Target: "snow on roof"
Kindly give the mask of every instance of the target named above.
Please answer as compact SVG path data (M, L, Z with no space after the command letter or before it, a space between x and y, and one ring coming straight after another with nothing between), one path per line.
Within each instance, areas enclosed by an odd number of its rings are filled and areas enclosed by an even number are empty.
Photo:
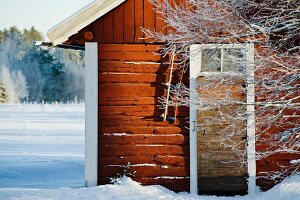
M82 29L88 25L104 15L115 8L126 0L95 0L89 4L60 23L52 28L47 32L47 35L49 39L53 44L55 46L64 42L68 40L69 37L77 33Z

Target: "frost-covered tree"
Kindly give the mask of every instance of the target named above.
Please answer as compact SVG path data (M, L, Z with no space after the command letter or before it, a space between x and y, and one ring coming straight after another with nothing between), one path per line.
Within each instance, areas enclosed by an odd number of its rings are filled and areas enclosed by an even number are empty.
M255 159L259 160L271 157L276 154L296 154L300 155L300 52L300 0L268 0L264 1L258 0L189 0L183 1L163 0L159 1L150 0L159 14L166 23L167 34L147 29L143 30L147 38L167 43L163 48L162 55L172 54L174 47L179 58L178 62L184 69L188 62L194 55L190 56L189 48L191 44L215 44L219 45L233 43L255 43L254 57L255 75L254 79L255 89L256 145L257 149ZM198 110L207 111L211 108L217 108L219 114L204 122L203 126L227 122L234 123L231 127L236 127L246 120L249 113L245 113L247 104L247 98L236 100L230 91L234 87L229 87L228 91L221 88L213 95L210 88L217 88L223 84L230 85L236 76L228 76L208 77L208 81L198 87L197 91L191 91L182 83L178 84L174 83L170 90L172 94L167 103L166 98L162 98L162 104L172 106L188 106L192 103L196 104ZM245 150L240 150L239 145L234 142L234 137L244 135L246 127L237 129L239 131L232 131L226 127L221 130L224 136L219 141L221 145L230 148L240 156L240 163L246 163ZM282 168L283 170L272 173L265 174L267 178L275 179L282 178L292 173L299 171L299 163L291 161L291 165ZM214 62L219 62L221 55L215 51L207 51L203 57L205 45L202 50L202 59L208 59L212 67ZM237 63L246 62L236 53L227 53L228 59ZM188 99L191 92L202 93L195 99ZM241 91L247 92L247 87L241 87ZM250 84L244 77L245 85ZM227 106L232 108L228 111ZM237 109L235 105L240 105ZM220 97L217 101L216 96Z
M8 72L12 78L12 82L14 85L18 85L22 84L27 87L28 94L27 97L20 97L24 94L16 95L21 98L18 101L41 102L51 102L55 101L64 102L72 101L76 98L79 102L84 100L84 70L82 61L83 53L69 50L54 49L50 49L42 47L37 47L33 45L33 41L38 40L42 40L43 36L33 27L30 29L21 31L14 27L13 27L8 30L0 31L0 68L4 68L1 66L6 66L7 70L3 70ZM9 91L12 93L17 93L22 91L20 89L15 91ZM13 87L9 87L9 90L18 88Z
M0 72L0 85L5 88L6 94L8 99L8 103L18 103L28 97L27 84L24 76L21 71L10 71L6 66L2 66Z

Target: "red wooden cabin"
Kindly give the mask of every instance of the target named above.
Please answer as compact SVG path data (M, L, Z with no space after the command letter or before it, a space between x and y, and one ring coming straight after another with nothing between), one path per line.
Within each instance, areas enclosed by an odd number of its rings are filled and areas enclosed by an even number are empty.
M163 121L161 117L165 110L159 108L159 97L166 95L165 88L162 84L168 81L170 57L164 57L153 53L159 51L161 44L145 39L141 27L152 29L165 33L169 31L165 23L153 9L152 5L146 0L97 0L50 30L47 35L54 46L61 45L65 47L85 48L86 58L86 169L86 186L100 185L109 183L111 178L124 171L125 166L130 163L129 171L136 171L133 179L145 185L151 185L155 184L162 185L174 191L187 191L214 194L247 194L249 184L246 179L248 175L247 170L239 173L240 178L232 179L232 174L225 174L223 178L214 177L214 169L207 173L208 179L200 179L198 184L197 170L195 158L195 149L190 142L195 143L195 139L192 135L193 124L187 121L191 114L188 107L178 107L177 122ZM263 170L267 170L274 162L267 161L254 164L252 170L253 176ZM175 68L173 82L178 82L181 72ZM187 72L182 81L188 86L190 81ZM176 111L168 111L174 115ZM227 169L224 171L236 171Z

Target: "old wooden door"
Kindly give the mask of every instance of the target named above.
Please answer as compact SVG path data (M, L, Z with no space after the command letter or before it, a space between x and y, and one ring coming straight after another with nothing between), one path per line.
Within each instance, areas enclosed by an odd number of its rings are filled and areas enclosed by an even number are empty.
M199 60L198 65L200 65L192 85L194 94L195 112L195 120L191 122L195 124L196 128L197 154L197 172L198 194L227 195L246 194L248 190L248 184L247 180L248 176L247 147L247 122L248 118L247 105L247 95L248 91L247 80L248 50L245 46L227 46L206 45L199 49L198 55Z

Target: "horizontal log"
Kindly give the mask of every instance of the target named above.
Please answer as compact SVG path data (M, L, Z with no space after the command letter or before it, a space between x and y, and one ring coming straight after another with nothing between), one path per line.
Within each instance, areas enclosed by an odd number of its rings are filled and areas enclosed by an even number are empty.
M130 97L118 97L104 98L100 98L98 99L100 107L101 106L117 106L136 105L159 105L159 97L134 97L128 96Z
M300 159L300 154L283 153L276 153L278 154L274 154L268 157L261 160L258 160L255 162L260 163L274 161L279 160L283 160L288 161L293 160Z
M143 185L160 185L165 187L171 190L176 192L185 191L189 191L189 178L185 177L173 176L175 177L163 177L147 178L143 178L137 179L139 178L132 178L135 180L139 182Z
M164 58L160 55L156 54L153 52L99 52L98 58L101 62L101 60L118 61L138 61L157 62L165 62L169 60L165 58Z
M140 106L100 106L99 109L99 115L104 116L118 115L129 116L145 117L148 116L160 116L164 111L157 106L151 105L142 105ZM178 117L187 116L189 115L189 108L185 107L181 107L179 108L178 109Z
M128 156L139 155L168 155L188 155L189 151L189 147L185 145L180 145L182 146L176 145L110 145L106 144L108 145L99 145L99 152L98 152L100 157L103 155L107 156L112 155Z
M276 172L281 171L281 168L277 165L257 165L256 168L256 174L265 175L266 175L265 172Z
M179 127L175 126L172 127L168 126L156 127L158 126L100 126L99 129L100 134L106 134L119 133L138 134L181 134L185 135L189 134L189 130L183 127Z
M163 83L167 82L167 78L166 75L162 74L158 74L140 73L126 73L106 72L100 72L99 75L99 83L106 83L110 82L117 83L153 83L157 82L159 83Z
M163 96L164 92L164 88L160 85L144 84L137 84L127 83L129 84L123 83L107 83L105 84L99 84L99 96L100 98L107 97L128 97L132 96L137 97L148 97L159 96Z
M160 135L156 134L106 134L104 135L100 135L99 138L99 144L173 144L178 145L183 144L188 142L188 136L184 137L183 135L179 134L171 134L173 135L165 134Z
M100 44L98 47L99 52L156 52L160 50L161 46L162 45L158 45L136 44Z
M153 159L157 162L161 164L176 165L181 166L185 166L185 165L189 166L189 157L178 156L166 155L155 155L157 156L153 156Z
M153 165L163 165L182 166L189 166L189 161L188 157L179 156L167 155L156 155L142 156L138 156L134 155L136 156L101 156L99 160L99 165L126 165L129 163L132 165L152 164Z
M161 63L163 62L143 62L123 61L114 61L100 60L99 63L99 67L98 69L100 73L107 72L131 73L144 73L163 74L168 74L169 72L169 62ZM180 73L181 70L178 69L179 66L176 64L174 64L174 73L176 74Z
M99 84L106 83L146 83L154 85L157 85L163 88L167 87L162 83L166 83L168 79L169 74L139 73L130 73L110 72L99 72ZM172 84L176 84L178 83L180 79L180 75L176 74L172 74ZM188 83L188 79L186 79L182 81L186 86Z
M99 125L102 126L117 126L115 127L124 126L140 126L149 127L153 126L158 127L174 127L175 125L171 122L167 121L163 121L163 117L153 117L155 116L150 117L146 117L126 116L104 116L106 117L99 116L98 121L99 119ZM180 118L177 118L178 124L177 122L176 127L180 127L187 130L188 124L187 119L184 117Z
M165 165L145 166L134 166L134 165L129 167L128 171L134 173L134 177L147 177L168 176L182 176L184 177L189 176L189 171L185 168L187 167L171 166ZM99 172L101 176L112 177L116 176L118 174L122 174L124 171L125 166L120 166L112 165L110 166L99 166Z

